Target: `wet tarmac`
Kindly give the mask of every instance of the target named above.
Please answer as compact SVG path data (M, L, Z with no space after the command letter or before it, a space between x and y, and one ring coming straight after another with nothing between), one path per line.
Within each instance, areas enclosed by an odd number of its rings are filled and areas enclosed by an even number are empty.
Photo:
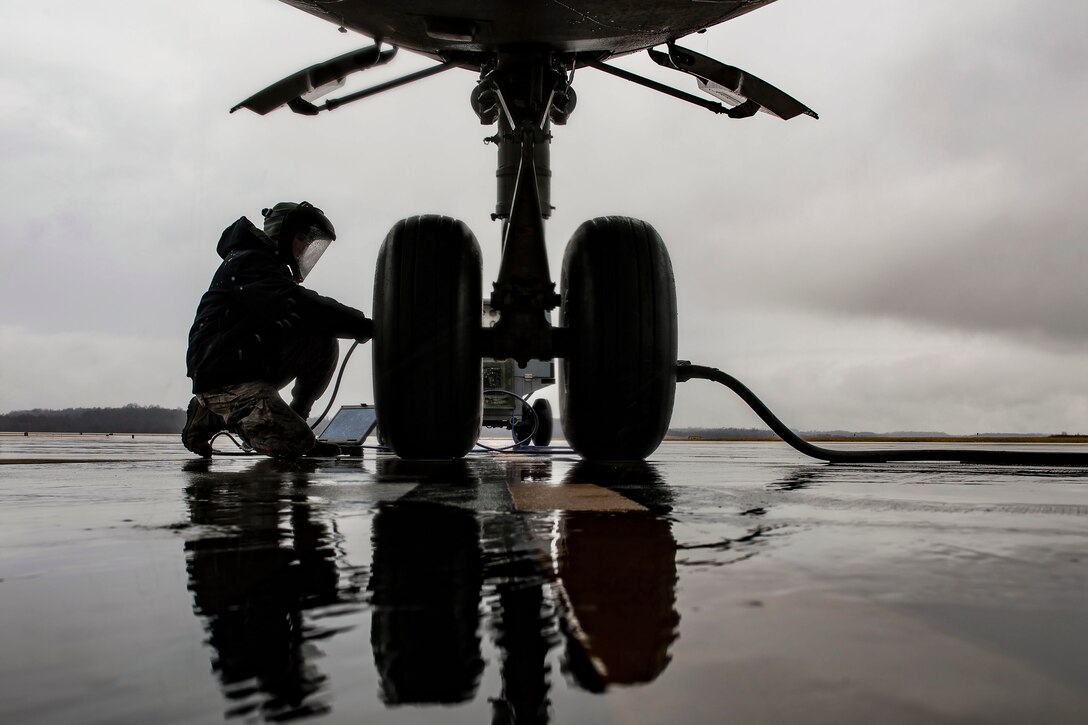
M780 443L667 443L643 466L588 465L562 448L542 455L480 454L454 463L410 464L370 450L361 458L282 464L259 458L192 459L171 437L0 437L0 722L150 723L318 719L323 722L442 723L1084 723L1088 714L1088 471L923 464L830 465L805 459Z

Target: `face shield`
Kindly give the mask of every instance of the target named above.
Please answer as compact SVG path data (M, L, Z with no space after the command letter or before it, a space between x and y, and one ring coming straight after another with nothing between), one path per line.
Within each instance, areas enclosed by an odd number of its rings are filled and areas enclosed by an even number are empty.
M326 228L314 225L305 232L301 232L298 241L302 244L295 253L299 282L303 281L314 268L333 240Z

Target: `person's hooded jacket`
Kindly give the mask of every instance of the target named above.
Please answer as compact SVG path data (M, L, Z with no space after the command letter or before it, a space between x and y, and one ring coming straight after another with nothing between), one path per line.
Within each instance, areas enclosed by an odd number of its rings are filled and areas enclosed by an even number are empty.
M286 260L278 254L275 242L243 216L223 232L216 249L223 261L201 299L188 339L187 374L193 381L193 393L203 393L228 385L260 380L269 381L287 341L299 334L366 340L372 336L372 323L362 312L305 288L296 282Z

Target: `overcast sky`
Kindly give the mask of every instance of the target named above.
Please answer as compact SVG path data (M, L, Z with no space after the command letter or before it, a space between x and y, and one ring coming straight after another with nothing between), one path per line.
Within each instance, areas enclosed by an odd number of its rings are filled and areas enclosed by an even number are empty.
M724 369L742 379L792 427L886 431L941 430L952 433L1088 431L1088 199L1088 3L1068 0L783 0L681 43L758 75L813 107L822 118L730 120L586 68L576 74L579 105L567 126L555 128L549 245L555 279L566 240L583 219L624 213L651 221L669 245L677 275L681 357ZM468 105L474 74L456 70L312 119L280 110L264 117L228 109L267 83L368 42L274 0L196 0L184 3L56 2L0 4L0 225L5 263L0 272L0 412L37 407L143 405L184 406L190 395L183 354L195 306L218 263L214 248L223 227L278 201L306 199L323 208L336 224L338 239L306 284L370 313L377 246L399 217L437 212L465 219L482 244L488 290L498 268L499 225L493 222L495 151ZM698 380L679 387L674 425L763 426L729 391ZM340 403L373 401L368 348L350 361ZM404 52L392 64L349 81L350 90L431 64ZM617 64L694 92L695 80L658 68L641 53Z

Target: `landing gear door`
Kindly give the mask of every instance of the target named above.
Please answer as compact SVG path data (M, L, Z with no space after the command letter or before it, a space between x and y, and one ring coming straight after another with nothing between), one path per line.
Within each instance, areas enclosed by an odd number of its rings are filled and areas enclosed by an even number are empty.
M670 43L667 53L650 49L649 53L652 59L661 66L674 69L695 76L701 90L726 102L737 114L729 113L734 117L743 117L761 111L785 120L791 119L802 114L818 118L816 113L799 101L774 86L742 70Z

